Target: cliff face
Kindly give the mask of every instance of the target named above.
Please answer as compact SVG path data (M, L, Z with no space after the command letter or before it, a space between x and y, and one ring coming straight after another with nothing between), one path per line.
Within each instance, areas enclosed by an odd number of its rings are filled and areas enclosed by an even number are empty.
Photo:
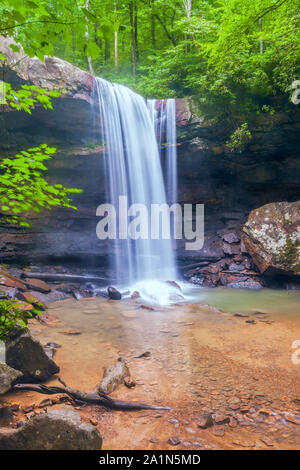
M36 58L29 58L21 52L13 53L9 47L9 41L0 37L0 51L8 58L4 71L4 79L16 87L23 83L61 90L61 97L53 101L54 111L36 109L31 116L21 112L7 111L2 113L0 150L2 155L12 155L19 150L43 143L57 147L57 155L49 162L48 180L69 186L83 188L83 193L74 197L79 212L63 209L44 213L32 219L32 228L26 231L14 229L1 235L0 261L27 260L35 261L62 258L85 262L104 263L110 247L97 239L95 231L97 220L95 215L97 206L104 201L104 182L103 159L101 143L103 137L94 133L92 112L93 92L93 76L57 58L46 58L44 64ZM179 202L205 203L205 228L206 236L204 248L199 252L185 252L179 244L178 255L183 265L191 264L194 260L205 263L218 261L227 257L240 256L245 248L240 244L241 228L252 209L274 201L294 201L300 199L300 161L299 157L300 139L300 108L296 106L287 114L258 117L253 125L253 138L241 154L229 153L225 144L228 137L228 128L224 124L208 122L200 116L193 100L184 99L177 102L179 198ZM235 232L236 241L228 242L224 236L231 231Z

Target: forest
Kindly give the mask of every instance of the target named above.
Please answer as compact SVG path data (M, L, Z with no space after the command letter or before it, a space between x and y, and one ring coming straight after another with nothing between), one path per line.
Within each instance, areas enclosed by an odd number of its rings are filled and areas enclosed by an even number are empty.
M243 117L249 113L273 113L284 105L280 96L291 92L291 84L299 75L300 61L299 2L294 0L208 0L132 0L128 1L86 0L71 2L60 0L35 2L31 0L4 0L1 5L0 34L13 36L24 48L26 53L33 56L55 55L108 80L117 81L133 88L148 98L163 98L196 95L203 110L215 118L229 119L243 122Z

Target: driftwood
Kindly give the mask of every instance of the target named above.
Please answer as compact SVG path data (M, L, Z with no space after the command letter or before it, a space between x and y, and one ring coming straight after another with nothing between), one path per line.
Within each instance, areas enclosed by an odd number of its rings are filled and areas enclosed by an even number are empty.
M110 409L130 411L139 410L170 410L170 408L166 407L150 405L136 402L118 401L104 394L84 393L67 387L53 386L49 387L44 385L28 384L18 384L13 387L13 391L24 391L24 390L37 392L43 394L51 395L60 393L65 394L77 401L94 405L103 406Z

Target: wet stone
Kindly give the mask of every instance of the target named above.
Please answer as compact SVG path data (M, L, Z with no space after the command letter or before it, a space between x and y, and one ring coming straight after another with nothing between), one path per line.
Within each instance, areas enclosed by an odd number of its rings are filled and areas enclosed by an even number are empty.
M168 439L168 443L172 445L172 446L176 446L180 444L181 442L180 438L176 436L174 436Z
M230 421L230 417L220 413L216 413L213 418L215 424L220 425L224 424L228 424Z
M199 428L204 429L208 428L209 427L213 426L214 422L213 421L212 414L210 413L206 413L200 417L198 422L197 425Z
M225 433L225 429L224 426L215 426L212 428L212 432L215 436L220 437L224 437Z

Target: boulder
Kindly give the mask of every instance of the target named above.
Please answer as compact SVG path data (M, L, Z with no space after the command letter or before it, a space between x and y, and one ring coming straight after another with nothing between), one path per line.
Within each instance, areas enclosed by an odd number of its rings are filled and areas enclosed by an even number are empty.
M0 450L100 450L102 446L102 439L100 434L96 427L88 423L83 422L79 414L72 409L72 407L65 406L56 410L51 410L44 414L38 415L32 418L21 427L17 429L4 428L0 429Z
M7 393L10 389L17 381L22 375L22 373L21 372L10 367L6 364L0 362L0 395Z
M59 368L54 361L49 358L39 341L36 340L27 332L18 335L6 344L6 361L8 365L22 372L24 377L23 380L30 380L43 381L49 378L54 374L59 373Z
M0 285L4 287L5 288L12 288L22 290L26 290L26 286L25 285L21 280L2 268L0 268Z
M24 281L28 288L43 293L47 293L51 292L51 286L44 281L37 279L31 278L33 279L25 278Z
M34 306L43 309L45 308L42 302L34 295L29 291L24 291L26 292L20 292L16 295L18 299L33 305Z
M267 204L251 212L246 223L243 228L243 242L248 252L261 273L272 274L300 275L300 201L291 203L281 202Z
M109 299L114 300L121 300L122 296L122 294L115 288L111 286L110 285L107 289L107 291Z
M117 387L119 385L123 383L125 378L130 376L130 372L125 360L123 358L119 358L117 363L106 368L103 374L103 378L101 382L97 388L98 392L108 394L114 391Z

